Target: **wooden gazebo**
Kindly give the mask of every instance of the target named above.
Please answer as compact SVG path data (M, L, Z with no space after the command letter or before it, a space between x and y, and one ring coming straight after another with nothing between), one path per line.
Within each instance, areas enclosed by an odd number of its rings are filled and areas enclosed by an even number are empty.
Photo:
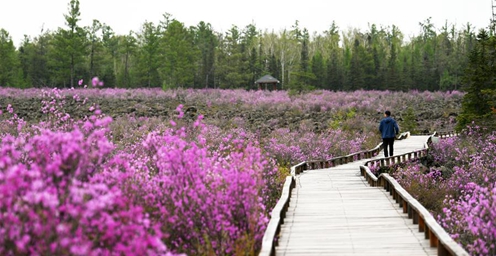
M255 85L257 86L259 90L265 89L266 90L276 90L278 89L278 85L280 82L280 81L270 75L266 75L262 77L255 81Z

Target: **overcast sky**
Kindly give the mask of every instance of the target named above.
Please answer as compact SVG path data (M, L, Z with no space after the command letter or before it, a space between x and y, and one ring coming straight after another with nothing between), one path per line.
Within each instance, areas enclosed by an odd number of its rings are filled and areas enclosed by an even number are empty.
M420 28L419 23L430 17L438 30L447 22L456 25L457 29L469 22L478 29L488 27L492 14L492 0L338 0L248 0L244 1L232 0L80 0L81 16L80 26L89 26L94 18L111 26L117 34L128 34L130 30L139 31L142 24L146 21L157 23L161 20L164 13L169 13L174 18L188 26L195 26L201 21L211 24L216 32L225 32L234 25L242 28L253 23L258 29L280 31L285 28L290 29L297 19L301 28L307 28L311 34L315 31L320 33L328 28L334 20L341 30L357 28L365 32L371 24L387 27L394 24L402 31L406 38L419 34ZM17 47L25 35L37 37L43 27L52 31L65 26L64 14L68 13L69 0L0 0L0 27L8 31Z

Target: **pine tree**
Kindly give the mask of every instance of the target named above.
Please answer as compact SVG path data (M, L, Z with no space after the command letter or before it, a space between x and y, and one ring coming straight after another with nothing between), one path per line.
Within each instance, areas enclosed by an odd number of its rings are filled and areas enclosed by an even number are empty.
M17 55L16 49L10 36L8 32L4 29L0 29L0 86L19 87L24 87L22 71L19 59Z
M460 130L464 128L469 124L473 122L479 125L487 126L495 128L496 124L494 116L494 93L496 90L496 37L490 34L483 28L477 36L477 44L470 54L468 66L465 75L464 80L466 84L465 89L466 93L463 99L461 113L458 117L457 129Z
M84 65L83 61L87 50L86 31L78 25L80 15L79 0L71 0L69 4L69 14L64 15L68 29L63 29L59 28L52 43L49 60L49 64L57 82L60 85L74 87L76 79L76 71L80 79Z

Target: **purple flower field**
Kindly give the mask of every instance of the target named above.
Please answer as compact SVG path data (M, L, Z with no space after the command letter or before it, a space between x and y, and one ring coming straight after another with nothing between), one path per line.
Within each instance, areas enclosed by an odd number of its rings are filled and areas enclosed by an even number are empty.
M372 91L340 92L318 91L292 96L282 91L273 92L234 90L156 90L88 89L52 90L30 89L21 91L16 89L0 88L0 98L36 98L43 102L43 119L28 122L17 116L15 104L0 105L0 234L0 255L177 255L254 255L259 250L270 212L279 197L282 182L290 166L305 160L330 158L374 147L379 141L375 119L363 119L361 113L377 113L386 108L397 109L428 103L447 104L462 97L460 92L388 92ZM316 132L310 123L301 122L297 129L279 128L265 134L256 133L243 126L245 120L231 120L231 125L225 127L219 120L208 120L200 113L194 120L186 119L183 104L194 104L214 108L227 105L263 110L296 111L305 113L326 112L336 113L336 119L321 122L331 122L330 129ZM113 119L91 102L95 99L156 99L182 102L168 120L131 116ZM64 110L69 105L77 105L88 110L88 116L76 120ZM457 213L445 217L447 225L463 214L463 201L453 197L456 202L450 210ZM494 205L494 198L481 197L485 190L474 188L467 201L484 200ZM481 187L494 190L494 176L487 175L483 177L489 179ZM471 156L465 161L486 166Z
M435 144L429 154L428 163L422 165L415 163L395 171L394 176L398 182L431 211L448 233L472 255L496 255L496 132L488 131L478 127L471 127L463 134L459 136L441 140Z

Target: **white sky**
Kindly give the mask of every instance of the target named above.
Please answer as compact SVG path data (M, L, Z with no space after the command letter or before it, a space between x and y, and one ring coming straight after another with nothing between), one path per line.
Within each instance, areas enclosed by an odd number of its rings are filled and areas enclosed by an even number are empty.
M146 21L158 23L164 13L169 13L174 18L188 26L195 26L201 21L211 24L216 32L225 32L234 25L241 29L252 22L259 29L267 29L279 32L285 28L290 29L297 19L301 28L306 28L312 33L326 31L334 20L340 29L357 28L365 32L371 24L387 27L394 24L402 31L406 39L413 35L418 35L420 30L419 23L430 17L438 30L446 23L453 24L459 29L468 22L478 29L488 27L492 14L492 0L345 0L248 0L242 1L234 0L92 0L80 0L81 16L80 26L89 26L94 18L110 26L118 34L128 34L130 30L139 31L142 24ZM0 0L0 27L8 31L17 47L25 35L35 37L39 35L42 27L53 31L60 27L65 27L64 14L68 13L69 0Z

